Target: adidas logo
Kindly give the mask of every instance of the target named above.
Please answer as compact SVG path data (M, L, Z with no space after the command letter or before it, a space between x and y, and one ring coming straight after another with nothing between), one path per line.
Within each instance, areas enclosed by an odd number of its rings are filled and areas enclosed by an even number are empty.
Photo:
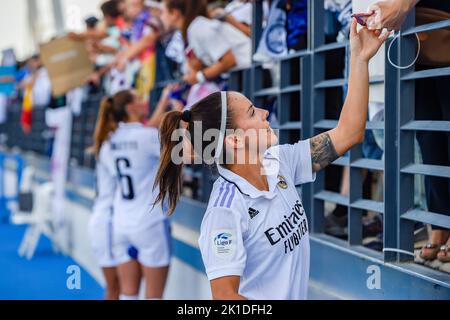
M252 219L258 215L259 213L259 211L253 208L249 208L248 214L249 213L251 219Z

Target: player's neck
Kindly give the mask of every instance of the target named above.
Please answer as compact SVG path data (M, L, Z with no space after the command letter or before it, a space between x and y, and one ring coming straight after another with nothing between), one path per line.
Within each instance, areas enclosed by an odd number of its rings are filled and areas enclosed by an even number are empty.
M257 189L261 191L269 191L269 186L267 176L263 174L263 168L260 162L256 164L244 164L232 165L228 166L229 170L246 180Z
M139 117L135 115L128 115L128 117L127 121L124 122L128 124L137 123L141 123L141 121L140 117Z

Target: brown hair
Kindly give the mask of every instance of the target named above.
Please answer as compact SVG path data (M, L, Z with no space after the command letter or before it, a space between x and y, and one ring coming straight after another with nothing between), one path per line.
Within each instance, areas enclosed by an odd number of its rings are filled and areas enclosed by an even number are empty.
M131 91L127 90L119 92L112 97L106 97L102 100L99 111L93 139L95 144L89 149L98 157L103 143L109 138L110 134L116 130L119 122L126 121L128 117L126 110L126 106L134 101L134 96Z
M114 18L121 16L121 13L119 9L119 1L114 0L110 0L103 3L100 8L104 16L108 16Z
M166 5L169 10L179 10L184 17L184 23L182 33L184 40L187 41L187 31L189 27L193 20L199 16L208 17L207 0L165 0Z
M159 187L159 193L155 203L164 202L168 197L169 205L169 215L173 213L175 209L181 193L182 185L182 172L183 164L175 164L172 160L171 156L174 149L181 141L173 141L172 134L175 130L179 129L181 121L187 120L182 111L173 111L166 114L162 121L160 129L161 147L161 157L154 188ZM191 146L193 141L202 141L201 150L194 150L198 154L202 154L209 142L204 142L203 137L204 133L210 129L215 129L220 130L222 109L221 96L219 91L208 96L194 105L188 113L188 121L184 121L188 124L189 140ZM232 115L228 106L228 112L226 128L229 129L233 127L232 119ZM201 122L201 130L194 130L194 122ZM207 159L202 157L202 163L212 163L211 158ZM214 150L218 149L216 144ZM199 146L194 146L198 149ZM215 157L215 155L210 156Z

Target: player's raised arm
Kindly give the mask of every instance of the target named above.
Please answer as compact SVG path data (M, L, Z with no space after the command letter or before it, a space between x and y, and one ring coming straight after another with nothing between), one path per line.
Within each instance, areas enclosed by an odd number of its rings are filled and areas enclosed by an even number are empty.
M353 147L363 141L366 125L369 95L369 76L368 65L369 61L376 53L388 37L389 33L384 34L380 36L380 30L371 31L364 27L358 32L355 18L352 22L350 37L350 46L351 50L350 61L350 71L348 87L348 92L340 117L337 127L329 131L314 137L311 140L311 151L313 170L317 172L326 167Z

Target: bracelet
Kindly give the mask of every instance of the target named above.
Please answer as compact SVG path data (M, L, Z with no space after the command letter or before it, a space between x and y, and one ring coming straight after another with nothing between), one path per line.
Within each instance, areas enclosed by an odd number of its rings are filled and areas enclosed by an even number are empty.
M203 83L207 81L207 80L203 72L202 71L198 71L196 74L196 78L198 82L199 83Z

